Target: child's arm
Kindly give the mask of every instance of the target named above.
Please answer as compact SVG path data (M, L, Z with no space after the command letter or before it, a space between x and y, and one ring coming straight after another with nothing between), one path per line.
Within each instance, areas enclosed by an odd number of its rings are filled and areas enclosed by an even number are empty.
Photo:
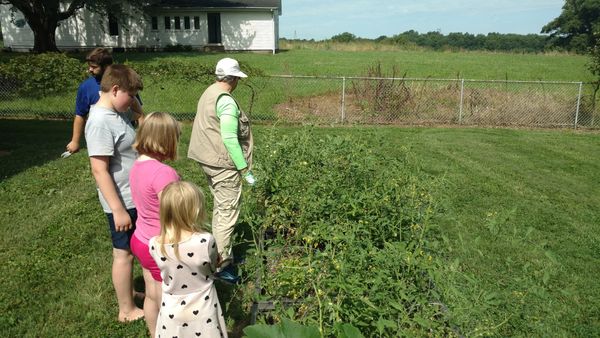
M131 219L126 209L122 203L115 188L115 183L109 172L109 156L91 156L90 161L92 173L101 192L104 198L107 202L112 212L116 231L128 231L132 226Z

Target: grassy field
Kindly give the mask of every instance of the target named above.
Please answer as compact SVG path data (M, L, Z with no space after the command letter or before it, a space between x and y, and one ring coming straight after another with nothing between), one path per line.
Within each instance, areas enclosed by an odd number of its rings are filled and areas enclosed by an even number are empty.
M450 79L461 78L474 79L572 81L587 81L592 78L586 67L588 56L561 54L524 54L477 52L396 51L336 51L295 49L280 52L274 55L268 54L240 53L228 55L257 68L261 69L268 75L292 74L297 75L366 76L367 68L380 62L386 74L391 74L392 68L396 67L397 75L418 78L446 78ZM202 60L203 63L212 64L226 55L220 54L176 53L175 55L167 53L127 53L116 55L117 60L143 61L145 62L173 58Z
M407 147L428 174L443 179L444 184L435 197L441 203L442 211L435 219L435 231L443 244L435 254L446 262L440 273L444 279L437 286L449 311L448 315L457 332L467 337L484 336L590 337L600 335L600 284L596 281L600 271L600 196L600 168L598 134L556 130L523 130L460 128L324 128L315 130L317 134L362 137L374 134L385 138L386 142L373 144L372 151L395 155L401 147ZM5 233L1 241L0 259L5 260L0 277L0 330L4 336L43 337L70 336L106 336L143 337L146 330L142 322L125 325L115 323L116 305L109 277L110 246L103 216L98 204L85 153L77 154L66 160L59 160L71 123L63 121L24 121L0 120L0 224ZM239 329L248 323L249 305L240 290L218 286L233 337L239 336ZM194 164L183 156L173 164L183 178L205 184ZM272 127L258 126L255 131L258 148ZM186 124L181 150L184 156L191 128ZM281 127L274 130L283 137L298 129ZM256 172L259 181L264 173Z

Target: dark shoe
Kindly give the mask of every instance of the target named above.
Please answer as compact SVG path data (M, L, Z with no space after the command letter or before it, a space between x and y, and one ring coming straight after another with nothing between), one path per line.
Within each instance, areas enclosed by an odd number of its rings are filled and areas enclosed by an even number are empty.
M240 278L237 274L235 267L231 264L229 264L224 268L220 271L215 273L215 277L220 280L226 283L231 284L235 284L239 283L240 279Z
M245 257L240 255L241 256L234 256L232 264L235 266L240 265L246 264L245 263L246 260Z

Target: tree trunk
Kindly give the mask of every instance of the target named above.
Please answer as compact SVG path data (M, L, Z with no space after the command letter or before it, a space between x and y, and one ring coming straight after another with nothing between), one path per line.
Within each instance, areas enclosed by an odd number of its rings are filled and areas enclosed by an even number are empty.
M42 22L34 24L30 22L30 26L34 34L34 46L33 51L37 53L50 52L54 52L58 51L56 44L55 36L55 32L57 27L57 21L49 18L45 20L41 20Z
M17 9L22 12L26 20L34 35L34 46L33 51L38 53L58 51L55 38L55 32L60 19L65 19L72 15L78 4L81 4L81 0L73 2L73 6L70 6L68 12L60 13L60 0L6 0ZM0 2L5 2L1 0Z

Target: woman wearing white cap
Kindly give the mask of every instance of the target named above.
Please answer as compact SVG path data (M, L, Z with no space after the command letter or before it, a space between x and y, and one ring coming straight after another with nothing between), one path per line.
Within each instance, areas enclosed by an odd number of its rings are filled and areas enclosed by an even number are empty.
M216 276L229 283L237 283L239 278L232 263L233 259L231 238L240 212L241 205L242 177L249 185L254 185L255 179L251 171L253 140L248 118L241 110L239 105L231 94L235 89L240 79L248 76L241 71L237 61L230 58L223 58L217 64L215 73L217 77L217 81L206 89L199 100L188 150L188 157L198 162L206 176L210 190L214 198L212 224L212 231L217 243L218 251L221 258L221 264Z

